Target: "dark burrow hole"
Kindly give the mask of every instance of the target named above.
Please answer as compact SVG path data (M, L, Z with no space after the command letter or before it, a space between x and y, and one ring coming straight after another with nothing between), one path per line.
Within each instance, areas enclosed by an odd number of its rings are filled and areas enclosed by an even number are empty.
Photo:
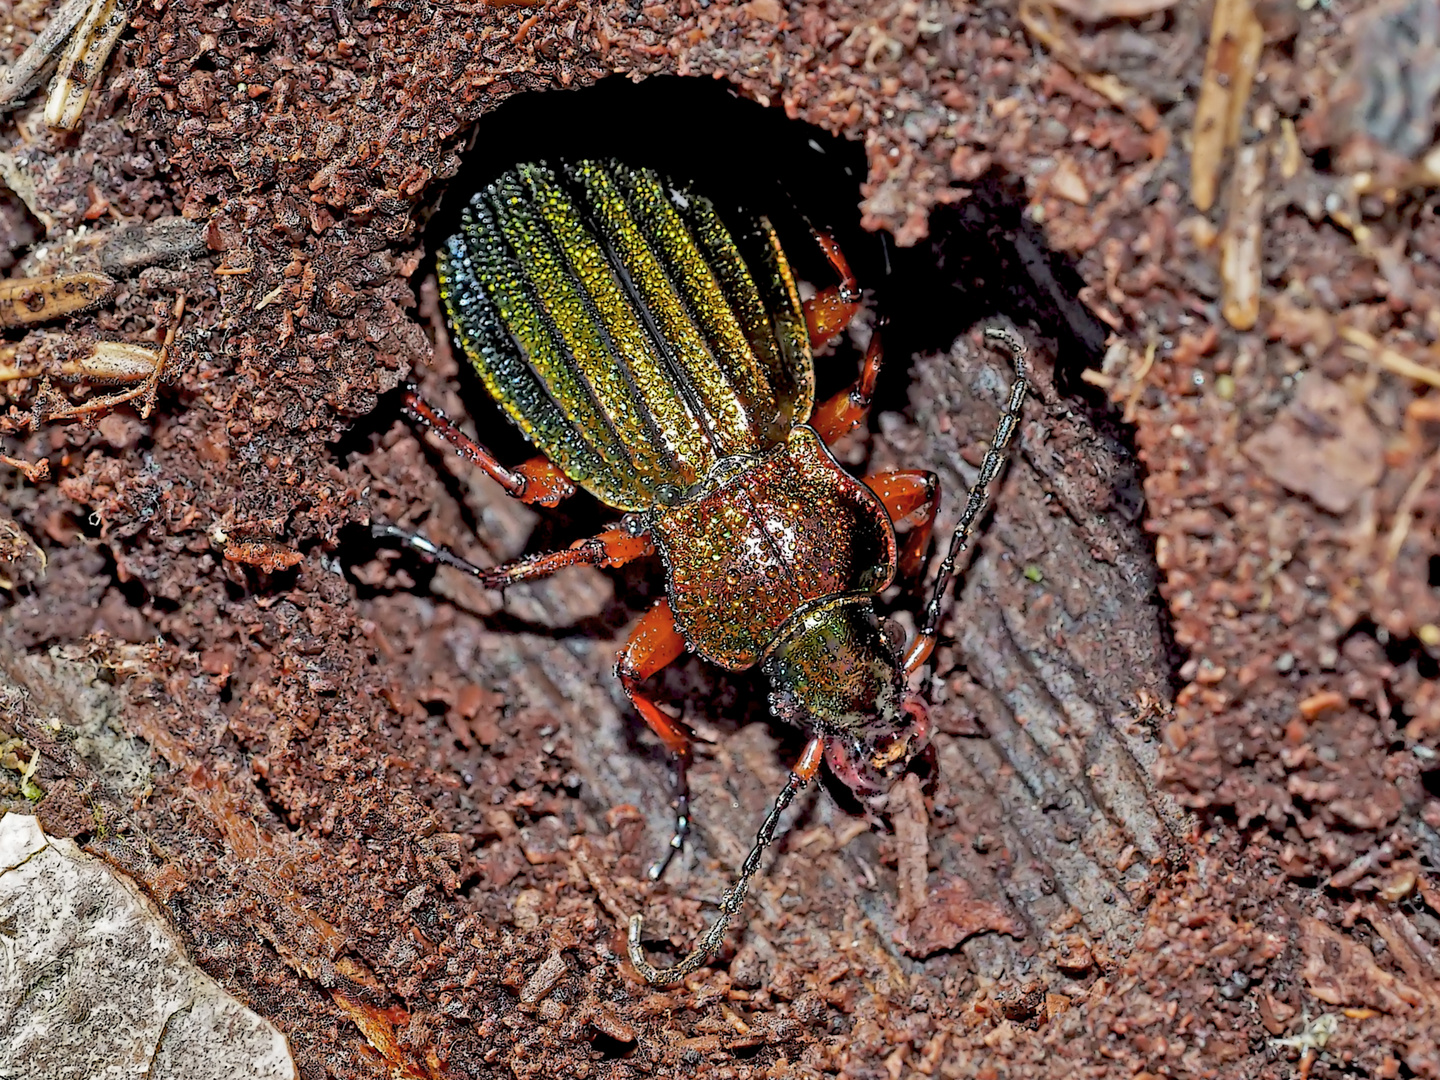
M1415 635L1398 637L1367 618L1356 623L1338 642L1339 649L1354 665L1362 669L1381 662L1393 669L1391 675L1383 680L1380 689L1388 703L1390 719L1400 740L1405 738L1407 728L1413 719L1408 703L1413 694L1405 691L1405 684L1414 679L1433 681L1440 677L1440 658ZM1440 781L1440 768L1432 764L1421 769L1427 790L1433 790ZM1381 714L1374 703L1351 699L1353 703L1378 718Z
M415 286L433 271L435 252L455 230L470 195L519 162L608 156L693 184L721 206L742 206L772 219L798 277L820 288L832 283L835 275L807 229L807 222L835 236L863 287L873 293L873 309L890 320L885 335L887 364L873 413L905 408L910 356L948 349L959 335L985 318L1006 317L1057 342L1057 378L1062 391L1098 414L1111 411L1107 401L1079 375L1102 360L1108 330L1077 298L1084 283L1074 265L1045 246L1042 229L1023 214L1027 201L1022 182L996 168L967 187L971 195L958 206L937 206L930 217L930 238L911 248L898 248L887 233L863 230L858 209L868 168L864 147L739 96L723 82L665 75L636 83L611 78L584 90L517 95L476 124L458 174L426 211L426 258L416 273ZM817 401L854 379L859 358L840 354L817 358ZM476 379L466 403L488 399ZM516 434L512 447L520 455L531 452Z

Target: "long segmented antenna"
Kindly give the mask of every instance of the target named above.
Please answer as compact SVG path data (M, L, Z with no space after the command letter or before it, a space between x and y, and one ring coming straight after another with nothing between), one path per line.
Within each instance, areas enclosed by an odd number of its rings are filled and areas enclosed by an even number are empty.
M1002 327L987 327L983 334L988 341L1001 343L1011 351L1017 378L1011 388L975 483L970 489L964 509L952 535L950 544L935 581L933 594L925 609L923 622L906 659L905 666L907 673L916 669L927 660L937 640L941 605L953 574L958 557L967 547L972 529L988 502L990 485L1003 469L1007 459L1006 451L1020 420L1020 412L1029 388L1026 363L1027 348L1022 338L1012 330Z
M644 919L637 913L630 918L627 941L629 958L639 974L651 985L664 985L679 981L703 966L720 947L733 918L742 908L751 880L758 871L763 852L773 841L781 816L796 796L818 772L824 749L824 740L817 738L810 742L759 829L755 843L742 865L736 883L722 895L719 916L688 955L672 967L656 968L645 959L641 941Z

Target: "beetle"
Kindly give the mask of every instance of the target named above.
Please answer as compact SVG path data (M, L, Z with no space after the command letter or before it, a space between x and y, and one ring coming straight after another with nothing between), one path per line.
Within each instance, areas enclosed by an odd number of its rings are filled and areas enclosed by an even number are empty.
M985 331L1012 351L1017 375L911 644L877 616L876 597L898 574L920 568L939 507L934 473L906 469L857 480L840 466L827 447L866 417L884 354L876 331L855 384L816 407L813 350L842 331L861 309L858 283L838 246L824 232L814 234L839 280L804 303L770 220L743 210L724 215L695 187L611 159L519 164L475 194L437 257L437 274L452 333L493 397L542 456L508 468L407 387L403 407L522 502L551 506L582 488L623 515L615 526L564 549L484 569L393 525L372 527L497 589L581 564L613 568L658 551L666 570L666 595L642 617L620 652L615 672L627 696L675 762L676 827L665 856L649 872L657 879L690 831L688 728L657 708L642 683L688 651L732 672L759 666L770 680L770 711L810 735L710 928L680 963L659 969L644 957L638 913L628 927L628 953L637 971L653 985L679 981L716 953L787 807L825 764L861 797L883 792L929 742L926 705L905 683L935 649L942 596L1005 458L1027 390L1024 344L1009 330ZM912 525L902 550L894 526Z

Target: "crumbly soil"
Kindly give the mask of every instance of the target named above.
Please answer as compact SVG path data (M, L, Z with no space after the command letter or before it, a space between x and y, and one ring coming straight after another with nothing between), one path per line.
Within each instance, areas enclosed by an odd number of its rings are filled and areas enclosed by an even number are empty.
M10 381L6 454L50 464L49 480L4 474L0 798L132 875L170 915L202 968L286 1033L304 1077L559 1076L1440 1076L1440 689L1440 461L1432 396L1440 330L1440 199L1406 172L1425 146L1354 119L1371 68L1434 74L1434 43L1390 45L1362 3L1259 5L1255 88L1218 161L1219 200L1197 197L1192 165L1211 158L1195 106L1206 78L1209 6L1067 1L1101 21L1011 3L467 4L138 3L76 135L49 133L30 105L5 117L0 232L10 275L57 272L85 257L71 232L179 215L203 225L204 248L126 275L107 304L44 330L152 342L184 293L171 376L148 416L125 404L96 423L26 424L38 381ZM723 955L681 988L649 989L624 959L624 922L643 910L652 954L683 950L708 917L802 741L767 718L762 680L682 661L656 684L699 734L694 845L657 886L643 872L668 835L668 767L609 674L616 648L662 587L653 561L610 572L576 570L500 595L367 539L370 520L408 524L482 563L572 541L604 520L595 504L536 514L400 421L391 390L409 377L452 416L499 430L444 336L423 228L446 188L505 152L484 134L489 112L516 95L587 88L608 76L722 79L741 96L851 143L863 176L845 228L889 231L895 245L864 264L908 283L886 307L896 341L871 425L838 449L858 470L929 467L943 480L942 536L993 428L1010 372L979 335L981 319L1010 318L1031 341L1036 383L1007 473L946 622L932 689L935 752L872 821L834 784L801 797ZM6 4L11 59L44 23L39 3ZM823 361L834 389L855 359L850 346ZM895 589L886 602L908 619L920 590ZM1356 173L1406 180L1358 196ZM110 388L58 386L78 402Z

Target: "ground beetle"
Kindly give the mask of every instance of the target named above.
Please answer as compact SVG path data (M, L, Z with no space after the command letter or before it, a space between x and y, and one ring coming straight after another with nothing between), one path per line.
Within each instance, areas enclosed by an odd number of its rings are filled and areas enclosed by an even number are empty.
M1023 344L1008 330L985 331L1013 352L1017 375L912 644L876 616L875 599L897 573L919 569L939 505L935 474L908 469L857 480L838 465L826 446L862 422L882 363L880 335L875 333L856 383L815 408L812 350L843 330L860 308L857 283L837 245L815 233L840 282L802 304L790 266L766 217L722 213L694 188L612 160L519 165L476 194L437 259L440 288L455 336L495 399L543 456L508 469L408 389L404 408L524 502L552 505L583 487L624 515L617 526L566 549L483 570L424 539L385 525L375 528L498 589L579 564L615 567L658 550L667 571L666 596L640 620L620 654L615 673L637 710L674 757L677 779L677 825L666 856L649 873L657 878L689 832L689 730L657 708L640 684L689 650L730 671L760 665L771 682L771 711L811 735L710 928L691 953L672 968L656 969L643 956L639 914L629 924L629 955L639 973L654 985L676 981L700 967L718 948L787 806L827 760L834 774L863 797L885 790L929 740L926 708L904 683L934 650L942 595L1004 459L1027 389ZM913 526L900 552L894 525Z

